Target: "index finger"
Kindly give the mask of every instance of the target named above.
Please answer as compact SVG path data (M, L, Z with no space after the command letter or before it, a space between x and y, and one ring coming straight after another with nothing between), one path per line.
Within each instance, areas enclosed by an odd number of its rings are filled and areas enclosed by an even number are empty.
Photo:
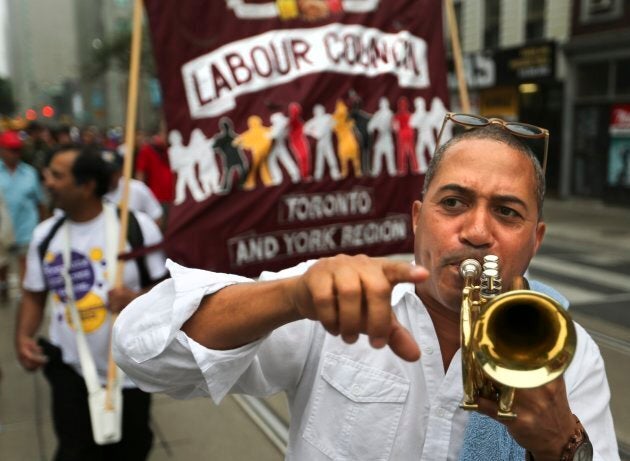
M424 267L405 262L388 260L383 258L382 261L382 269L384 274L392 285L399 283L419 283L424 281L428 278L429 272Z

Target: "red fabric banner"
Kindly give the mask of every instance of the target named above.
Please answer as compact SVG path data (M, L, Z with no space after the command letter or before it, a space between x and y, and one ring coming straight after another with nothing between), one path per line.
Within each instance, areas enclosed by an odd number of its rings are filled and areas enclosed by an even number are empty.
M170 258L190 266L255 276L263 269L276 269L307 259L340 252L379 255L412 251L411 204L420 197L424 175L448 102L441 4L440 0L188 0L184 2L145 0L160 82L162 87L171 165L176 174L175 201L169 216L166 249Z

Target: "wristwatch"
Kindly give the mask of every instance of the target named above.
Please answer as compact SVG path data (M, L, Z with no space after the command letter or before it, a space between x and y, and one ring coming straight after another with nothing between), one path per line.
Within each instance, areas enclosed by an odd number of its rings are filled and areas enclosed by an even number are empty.
M569 439L562 452L560 459L560 461L593 461L593 447L585 430L578 418L574 415L576 423L576 429ZM535 461L533 455L527 450L525 460L528 461Z
M576 422L576 431L569 439L566 446L564 448L560 461L592 461L593 457L593 447L585 430L578 418L574 415Z

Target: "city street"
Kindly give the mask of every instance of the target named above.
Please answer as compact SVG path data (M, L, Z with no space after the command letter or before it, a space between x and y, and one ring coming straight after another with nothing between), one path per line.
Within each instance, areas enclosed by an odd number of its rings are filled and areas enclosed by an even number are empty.
M548 200L546 213L549 230L543 246L531 265L531 277L555 286L570 299L572 316L589 331L599 345L605 360L612 394L612 410L623 461L630 461L630 398L627 393L630 382L627 366L630 355L630 315L627 306L630 301L630 209L607 207L598 202ZM262 401L239 397L228 397L218 408L207 400L178 401L156 394L152 422L157 435L150 461L213 459L231 461L245 460L270 461L281 460L287 433L288 412L282 395ZM0 390L0 460L49 461L54 448L54 436L50 426L48 388L41 375L25 373L15 362L12 342L15 304L0 307L0 363L3 373Z

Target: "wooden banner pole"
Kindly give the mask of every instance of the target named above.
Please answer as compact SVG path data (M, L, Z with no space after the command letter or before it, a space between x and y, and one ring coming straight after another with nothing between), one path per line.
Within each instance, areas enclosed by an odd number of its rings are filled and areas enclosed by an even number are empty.
M120 227L117 254L123 253L126 248L128 221L129 186L134 158L138 95L138 88L141 52L142 22L142 0L134 0L133 11L131 48L129 78L124 146L125 150L123 169L123 187L120 202ZM108 374L106 400L106 409L113 410L112 397L112 390L117 374L117 368L113 359L110 333L110 346L108 366ZM123 286L123 277L124 261L117 260L114 287L119 288ZM117 317L115 312L112 316L112 326Z
M469 113L471 109L463 64L458 27L455 15L453 0L445 0L447 20L449 30L457 80L460 100L460 104L462 112Z

